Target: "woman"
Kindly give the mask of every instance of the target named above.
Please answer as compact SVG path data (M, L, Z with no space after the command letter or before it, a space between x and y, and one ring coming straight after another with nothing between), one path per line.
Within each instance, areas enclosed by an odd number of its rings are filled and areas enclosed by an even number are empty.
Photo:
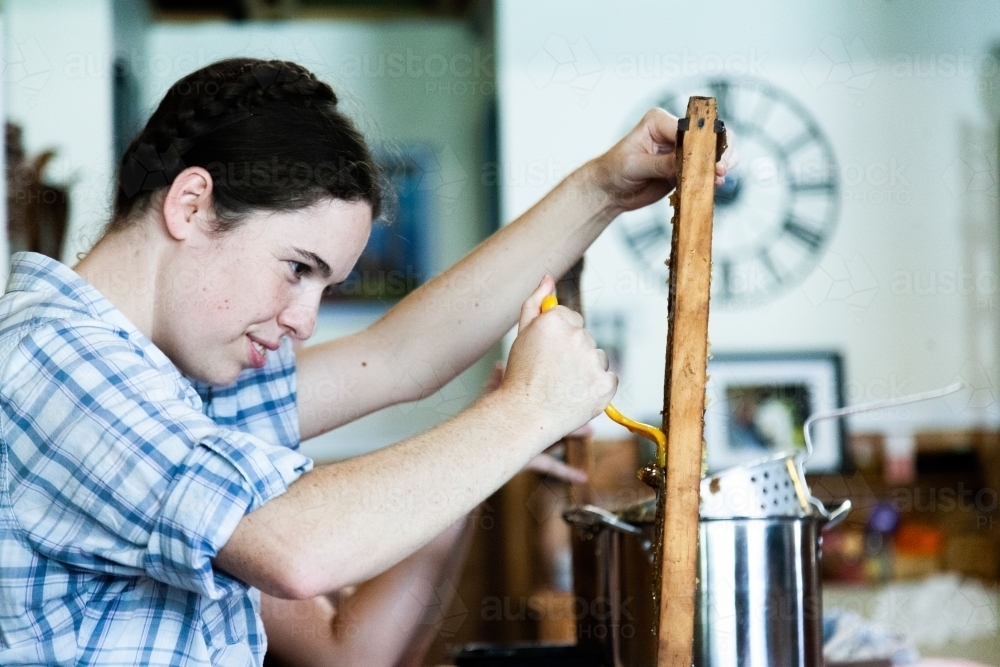
M414 581L434 581L459 537L458 521L547 446L595 417L613 397L617 381L577 315L562 307L538 316L542 297L619 212L656 201L672 188L676 119L657 109L612 150L569 176L538 204L447 272L418 289L365 331L292 354L292 343L311 336L323 290L345 279L362 251L381 202L377 171L361 136L340 112L332 89L292 63L238 59L213 64L175 83L121 161L113 217L104 236L73 270L35 254L17 254L0 308L0 420L5 484L0 509L0 664L259 665L271 633L278 657L393 664L413 645L422 605L404 600ZM501 386L443 425L378 452L314 470L297 443L386 406L427 396L479 358L517 320L519 329ZM355 627L336 632L326 595L363 581L353 600Z

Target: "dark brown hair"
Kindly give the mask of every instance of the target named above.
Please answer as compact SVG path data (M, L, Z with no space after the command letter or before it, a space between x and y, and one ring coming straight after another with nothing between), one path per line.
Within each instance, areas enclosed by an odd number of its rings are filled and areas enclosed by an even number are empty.
M330 86L296 63L243 58L218 61L182 78L171 87L139 135L131 142L119 165L113 216L106 233L126 229L139 213L144 212L154 192L168 187L183 169L199 165L212 175L216 231L224 232L237 225L254 210L283 211L303 209L327 198L370 203L375 218L379 215L382 203L379 171L359 130L337 107L338 100Z

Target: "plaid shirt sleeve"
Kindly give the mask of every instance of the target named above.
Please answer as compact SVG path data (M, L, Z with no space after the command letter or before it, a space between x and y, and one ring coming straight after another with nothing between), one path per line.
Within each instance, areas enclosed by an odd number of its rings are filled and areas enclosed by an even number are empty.
M217 599L243 588L241 584L212 568L211 559L223 546L243 516L279 494L312 465L309 459L290 449L216 423L201 412L197 394L177 373L158 368L122 331L96 320L85 323L54 321L34 329L10 354L2 380L4 407L0 433L8 446L8 491L14 515L28 542L41 554L82 570L119 576L148 576L164 583Z

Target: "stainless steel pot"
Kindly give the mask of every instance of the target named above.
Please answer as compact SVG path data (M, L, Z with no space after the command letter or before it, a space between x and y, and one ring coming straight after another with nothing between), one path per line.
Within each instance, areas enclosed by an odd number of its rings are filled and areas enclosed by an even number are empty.
M819 566L821 530L842 520L850 510L849 500L827 518L821 516L701 519L699 533L699 569L694 654L696 667L822 667L822 611ZM604 653L604 663L616 667L652 667L656 661L654 586L654 509L651 501L614 515L594 507L575 508L566 513L567 520L591 539L598 556L598 600L588 601L592 612L578 630L581 640L596 640Z

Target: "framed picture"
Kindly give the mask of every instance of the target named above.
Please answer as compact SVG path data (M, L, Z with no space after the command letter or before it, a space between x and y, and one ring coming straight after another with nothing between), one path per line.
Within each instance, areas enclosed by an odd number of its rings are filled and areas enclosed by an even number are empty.
M839 354L832 352L805 352L800 353L768 353L714 354L708 365L709 380L707 384L708 403L705 415L705 434L708 469L712 472L786 452L805 451L803 424L811 414L843 407L842 363ZM805 467L809 473L838 472L844 469L845 449L843 428L840 419L816 421L811 428L813 452Z
M429 150L418 147L410 147L405 150L383 151L375 157L383 171L384 181L388 186L384 195L384 215L374 222L368 242L354 269L343 283L330 289L324 299L329 302L394 301L403 298L426 280L430 272L430 244L429 196L433 191L432 177L434 170L433 155Z

